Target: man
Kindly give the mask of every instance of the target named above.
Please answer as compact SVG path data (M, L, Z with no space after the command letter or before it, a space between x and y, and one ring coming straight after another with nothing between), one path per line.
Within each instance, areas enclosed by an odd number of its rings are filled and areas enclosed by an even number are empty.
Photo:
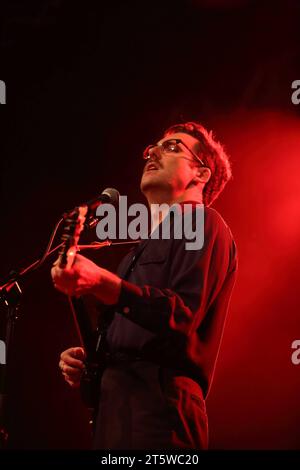
M220 193L231 176L230 164L222 146L198 123L189 122L171 127L156 145L147 147L144 153L146 162L140 186L153 213L153 204L179 204L184 214L186 202L193 205L204 204L204 246L199 250L186 250L186 238L152 239L144 240L123 259L116 275L96 265L81 255L77 255L73 268L69 271L62 271L56 265L51 269L55 288L70 295L92 294L104 304L111 306L115 313L107 335L107 346L111 357L103 373L94 443L96 449L158 449L185 448L206 449L208 444L208 432L205 402L211 383L237 267L236 248L229 229L219 214L209 207ZM78 386L84 365L85 354L82 348L70 348L62 353L59 364L66 381L73 387ZM157 230L162 220L151 214L157 225L153 230Z

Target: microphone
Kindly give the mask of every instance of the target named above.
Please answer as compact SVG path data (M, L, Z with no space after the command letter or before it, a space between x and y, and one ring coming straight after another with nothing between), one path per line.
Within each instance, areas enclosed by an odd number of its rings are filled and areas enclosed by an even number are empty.
M115 189L113 188L107 188L96 198L91 200L84 204L88 207L89 212L91 216L100 204L107 203L113 204L111 205L117 206L119 202L120 193Z
M95 215L95 212L98 206L101 204L109 203L115 206L118 206L120 194L116 189L112 188L106 188L98 197L92 199L85 203L81 204L81 206L87 206L88 211L85 224L87 228L92 228L98 223L98 219ZM72 216L77 209L77 206L76 208L66 212L63 215L64 220L68 217Z

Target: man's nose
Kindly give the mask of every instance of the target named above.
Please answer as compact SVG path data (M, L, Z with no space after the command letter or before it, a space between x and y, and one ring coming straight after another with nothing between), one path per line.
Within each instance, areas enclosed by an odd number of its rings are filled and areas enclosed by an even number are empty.
M150 148L148 154L150 158L148 159L150 160L154 160L159 161L161 158L161 154L160 150L158 146L154 146L156 147Z

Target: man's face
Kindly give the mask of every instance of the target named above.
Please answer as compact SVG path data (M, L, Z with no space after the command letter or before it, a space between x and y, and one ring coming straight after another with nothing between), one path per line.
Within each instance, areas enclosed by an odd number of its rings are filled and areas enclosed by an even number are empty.
M195 169L198 163L186 147L179 143L178 145L179 151L175 153L162 151L162 147L158 146L150 151L151 158L145 161L145 165L140 184L141 190L145 195L149 191L153 192L156 189L161 191L162 189L176 197L181 195L185 190L195 175ZM172 139L180 139L193 152L197 154L197 148L198 140L191 136L181 132L170 134L162 138L158 143L159 144Z

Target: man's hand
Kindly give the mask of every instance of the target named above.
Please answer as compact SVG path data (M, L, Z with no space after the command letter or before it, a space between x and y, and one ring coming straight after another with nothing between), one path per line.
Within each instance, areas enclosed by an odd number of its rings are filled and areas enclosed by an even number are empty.
M82 374L84 367L84 360L86 356L84 349L80 347L74 347L63 351L60 357L59 366L61 370L65 380L72 388L77 388L79 387Z
M76 254L75 261L71 269L60 269L55 262L51 272L52 277L55 288L68 295L73 296L77 296L89 294L95 295L101 302L107 305L112 305L117 303L119 298L121 287L121 278L107 270L98 266L90 260L79 254Z

